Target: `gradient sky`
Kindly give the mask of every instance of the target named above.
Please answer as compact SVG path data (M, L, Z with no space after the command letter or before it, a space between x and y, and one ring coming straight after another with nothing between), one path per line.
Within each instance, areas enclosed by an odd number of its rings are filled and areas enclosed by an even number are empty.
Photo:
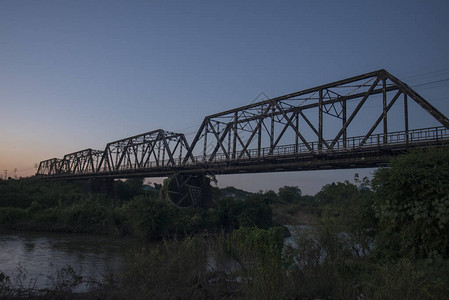
M449 115L449 1L212 1L46 1L26 1L4 0L0 2L0 174L7 170L10 177L16 167L18 177L35 173L34 165L40 161L87 148L103 150L107 142L159 128L185 133L190 142L205 116L250 103L262 92L273 97L383 68L410 85L445 115ZM355 172L365 175L371 174L373 169L337 171L316 171L253 175L228 175L219 177L219 186L231 185L253 191L272 189L276 190L283 185L299 186L305 193L315 194L324 184L338 180L352 179Z

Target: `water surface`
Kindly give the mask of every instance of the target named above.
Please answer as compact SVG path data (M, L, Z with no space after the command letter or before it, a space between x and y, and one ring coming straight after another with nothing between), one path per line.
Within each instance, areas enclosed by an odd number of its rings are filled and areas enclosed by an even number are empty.
M125 260L126 254L142 245L136 241L128 239L116 239L104 236L72 234L52 233L20 232L9 232L0 231L0 270L12 280L20 279L21 283L24 288L34 287L38 289L51 288L60 275L60 270L69 266L74 270L76 274L82 276L83 285L77 288L83 290L88 289L89 283L101 282L106 275L119 274Z

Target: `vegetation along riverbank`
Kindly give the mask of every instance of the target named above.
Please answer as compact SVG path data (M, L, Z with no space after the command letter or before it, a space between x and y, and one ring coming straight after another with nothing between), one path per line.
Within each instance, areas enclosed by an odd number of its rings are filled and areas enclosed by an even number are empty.
M214 207L209 209L197 208L180 209L169 203L160 200L158 187L149 189L136 179L114 182L112 194L87 192L84 182L41 181L33 178L0 181L0 227L9 229L26 230L95 233L159 240L156 246L141 249L132 253L122 272L93 285L90 293L74 294L71 288L83 279L68 271L56 281L53 289L39 291L15 285L13 277L0 271L0 296L6 298L53 298L122 299L126 298L147 299L205 299L226 298L251 299L448 299L449 287L449 150L437 148L413 152L393 159L388 167L379 169L371 180L355 178L355 183L337 182L325 186L314 196L303 196L299 187L282 187L276 192L250 193L232 188L221 189L213 188ZM278 224L308 225L298 226L291 243L284 243L284 232Z

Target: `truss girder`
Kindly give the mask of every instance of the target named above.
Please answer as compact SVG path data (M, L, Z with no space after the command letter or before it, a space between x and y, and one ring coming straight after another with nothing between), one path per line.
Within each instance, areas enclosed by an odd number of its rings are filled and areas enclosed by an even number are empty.
M63 160L57 158L54 158L39 162L39 166L37 171L37 175L56 175L60 173L61 168Z
M89 148L84 150L65 155L63 159L60 172L66 174L93 174L97 172L101 158L103 155L103 151L95 150Z
M340 159L357 157L357 153L376 153L383 157L381 152L396 153L408 148L441 145L449 145L449 119L440 112L410 87L383 69L357 76L218 113L205 117L190 146L183 134L166 131L160 129L108 143L103 151L88 149L65 155L63 159L50 159L40 163L37 175L74 175L92 174L96 176L129 176L138 174L161 175L180 172L196 174L205 170L221 173L271 171L270 166L292 164L292 169L306 166L305 158L323 160L323 165L337 153ZM409 116L409 106L413 100L415 107L430 115L438 126L430 125L425 128L412 126L413 120ZM401 129L390 121L398 118L397 109L402 112ZM370 107L378 107L372 112L367 112ZM338 168L346 167L339 163ZM364 165L361 159L358 165Z
M209 161L258 158L266 148L271 156L277 147L287 144L293 144L297 150L303 145L309 152L320 152L340 150L342 144L345 148L350 142L348 138L348 132L354 128L359 129L361 123L353 124L354 119L360 115L365 106L376 104L383 107L379 117L366 129L366 133L358 146L362 147L370 137L381 132L384 138L382 144L388 144L388 116L391 108L400 96L413 100L426 111L445 128L449 128L449 120L428 102L408 86L384 70L373 72L271 99L215 114L206 117L191 145L188 154L199 153L196 149L196 145L202 140L207 140L208 147L204 147L201 156ZM328 126L324 121L324 114L339 121L339 127L335 126L335 122ZM220 130L213 124L221 124ZM185 157L184 163L188 163L189 157ZM406 124L404 131L408 132L409 128ZM408 120L408 114L403 117ZM309 132L308 136L303 132Z
M183 134L166 131L159 129L153 131L131 137L108 143L104 151L98 167L98 172L110 172L122 170L130 170L157 167L169 167L174 166L180 163L188 149L188 143Z

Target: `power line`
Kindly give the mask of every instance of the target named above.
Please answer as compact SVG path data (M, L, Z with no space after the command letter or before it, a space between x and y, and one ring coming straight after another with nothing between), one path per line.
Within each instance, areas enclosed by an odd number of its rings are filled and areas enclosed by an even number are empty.
M407 80L410 79L415 79L424 77L434 75L440 75L440 74L449 72L449 68L444 68L446 69L443 69L435 71L422 74L409 76L403 78Z
M449 78L447 79L438 80L434 81L425 83L414 85L412 86L415 87L423 86L427 85L439 83L449 81Z

